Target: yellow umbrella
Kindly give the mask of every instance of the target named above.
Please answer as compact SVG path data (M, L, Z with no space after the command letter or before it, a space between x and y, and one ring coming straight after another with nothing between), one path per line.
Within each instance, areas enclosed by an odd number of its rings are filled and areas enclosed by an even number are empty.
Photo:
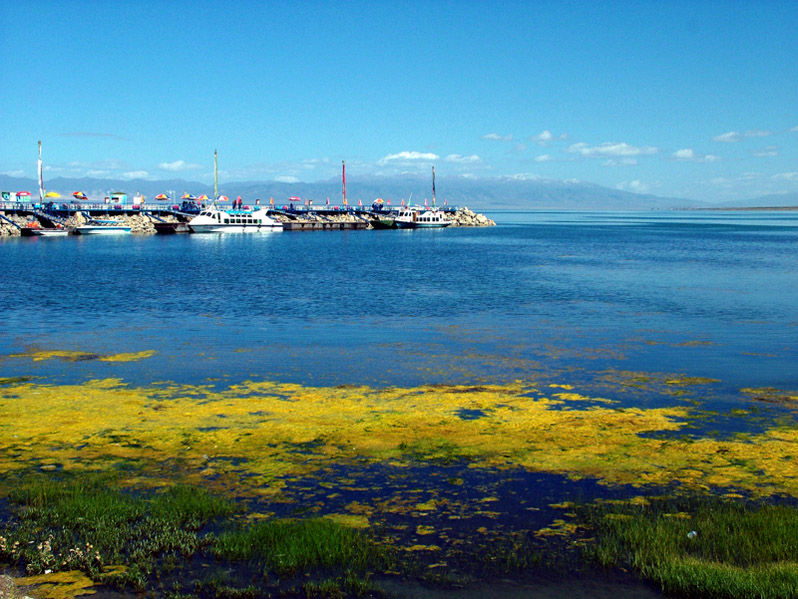
M47 198L59 198L61 197L59 193L55 192L47 192L44 197Z

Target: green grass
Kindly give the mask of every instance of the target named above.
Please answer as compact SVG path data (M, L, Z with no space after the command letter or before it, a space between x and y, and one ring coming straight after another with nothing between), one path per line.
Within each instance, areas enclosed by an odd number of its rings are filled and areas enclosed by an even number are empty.
M793 506L757 504L703 497L655 500L649 506L604 504L587 508L582 514L596 532L596 545L587 550L588 558L605 567L631 567L643 577L659 584L665 593L677 596L715 599L762 598L785 599L798 596L798 510Z
M189 556L194 554L204 542L197 532L201 526L217 516L231 514L232 504L199 489L173 487L157 493L135 494L121 490L110 476L86 476L59 481L39 478L24 481L8 496L17 515L0 532L0 560L24 568L29 574L39 574L47 570L53 571L78 569L95 578L101 574L104 565L124 564L130 567L120 580L139 589L156 566L156 561L175 555Z
M386 551L361 532L347 528L330 520L316 518L303 520L272 520L259 522L236 530L220 534L214 541L213 551L217 558L232 560L256 560L266 568L280 575L290 575L300 570L323 568L363 572L384 565L388 557Z

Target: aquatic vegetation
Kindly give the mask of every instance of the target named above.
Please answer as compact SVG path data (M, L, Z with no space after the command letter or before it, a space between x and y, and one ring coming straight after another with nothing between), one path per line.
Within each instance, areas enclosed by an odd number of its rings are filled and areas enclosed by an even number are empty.
M700 414L688 406L645 408L622 407L576 390L538 387L533 383L469 387L445 385L379 389L364 387L315 388L283 383L250 381L224 388L170 384L142 387L109 377L71 386L21 381L0 386L0 440L8 450L0 457L0 472L8 473L38 468L70 471L93 470L130 470L130 482L181 480L241 494L278 494L286 475L304 475L326 464L360 460L400 463L426 462L444 464L467 462L473 467L519 468L564 474L574 478L595 477L608 484L669 485L675 481L694 488L734 486L757 493L798 492L798 464L786 457L798 453L798 431L785 423L755 434L724 437L674 435ZM478 410L481 417L462 419L462 410Z
M646 504L601 503L582 509L582 521L592 527L596 535L596 544L586 549L586 555L600 565L607 567L631 567L643 577L657 582L665 593L686 597L733 598L745 597L774 598L798 597L798 510L793 506L748 503L704 496L689 496L656 500Z
M502 524L508 499L491 488L472 487L472 472L541 472L600 482L610 488L626 485L642 488L718 489L751 497L798 492L798 432L789 422L775 419L755 432L723 435L684 433L704 412L668 389L690 394L714 381L633 374L606 376L609 385L653 386L676 404L628 408L615 393L599 395L572 383L521 381L503 385L434 385L380 388L351 385L316 387L266 381L246 381L231 385L132 384L120 378L91 379L80 384L56 384L19 376L0 385L0 489L16 505L26 507L17 527L2 532L7 541L0 557L35 574L50 570L78 570L98 581L112 564L126 566L103 579L110 583L143 590L166 571L180 572L189 556L204 555L257 568L263 576L284 579L300 593L335 596L349 583L339 575L344 562L352 571L352 588L370 588L368 573L388 569L395 560L404 572L424 571L431 580L447 567L460 567L453 575L459 581L480 570L489 576L572 563L559 557L565 547L592 547L585 526L574 517L570 502L547 503L557 514L515 530ZM440 474L428 484L399 485L393 493L377 495L381 482L343 473L372 465L383 465L382 475L394 477L424 466ZM224 496L255 507L246 523L226 524L216 537L200 533L209 520L231 517L232 502ZM695 512L684 507L661 513L661 522L695 527ZM637 522L627 505L607 513L600 530ZM253 593L248 580L221 582L213 593L234 597ZM686 559L671 562L674 580L692 571L709 572L704 556L698 569ZM784 566L729 563L748 574L760 567L776 577L785 575ZM633 508L644 511L654 499L640 495ZM300 582L294 579L309 570L321 576ZM273 517L281 514L312 517L298 520ZM176 599L190 590L182 587L171 590ZM596 563L621 564L609 558L596 558ZM749 412L738 410L733 414L743 422ZM397 553L386 552L387 543L397 545ZM524 505L521 510L539 510L542 506ZM332 476L333 464L343 469ZM62 489L57 482L73 481Z
M96 360L107 362L132 362L137 361L151 357L157 353L153 350L147 350L139 352L124 353L107 355L101 355L89 352L73 350L33 350L19 354L13 354L9 357L16 358L30 358L35 362L56 359L69 362L78 362Z
M249 524L237 530L220 534L213 542L212 551L217 558L231 560L257 560L262 567L281 576L289 576L297 572L319 567L335 570L348 569L362 573L387 563L387 551L360 532L324 518L302 520L268 520Z

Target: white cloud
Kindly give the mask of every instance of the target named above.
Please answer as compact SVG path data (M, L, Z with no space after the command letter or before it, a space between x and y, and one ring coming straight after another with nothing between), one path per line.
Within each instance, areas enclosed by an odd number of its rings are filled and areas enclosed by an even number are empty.
M678 160L686 160L688 161L695 160L696 156L693 150L689 148L681 149L673 153L672 157Z
M291 176L277 176L276 178L275 176L275 181L285 183L297 183L300 181L298 178Z
M691 148L686 148L675 151L672 155L671 158L678 161L708 163L721 161L721 157L716 155L708 154L705 155L694 152Z
M639 147L623 143L607 142L597 146L590 146L583 142L570 145L566 151L570 153L578 154L584 157L624 157L657 154L658 148L650 146Z
M778 148L777 146L767 146L753 152L753 155L757 157L775 157L779 155Z
M621 166L633 166L638 164L638 160L635 158L623 158L619 159L610 159L602 163L602 166L608 167Z
M439 159L439 155L432 153L425 153L414 151L403 151L398 153L386 156L378 161L377 164L384 165L397 162L426 161L430 161Z
M0 173L1 174L11 177L24 177L26 173L22 170L16 170L14 171L7 171Z
M636 193L647 193L649 190L649 186L638 179L638 180L629 181L625 181L617 185L616 188L620 190L633 192Z
M740 133L736 131L732 131L713 137L713 141L725 143L737 143L741 141L745 138L767 137L773 134L771 131L765 130L750 130L743 133Z
M548 162L553 160L552 156L548 154L544 154L536 157L533 159L537 162Z
M486 140L503 141L512 141L513 137L510 133L510 135L502 136L496 133L490 133L482 136L482 139Z
M773 179L778 180L794 181L798 181L798 172L790 172L786 173L781 173L774 176Z
M457 154L451 154L445 157L445 161L448 162L463 164L467 164L479 162L481 161L480 156L476 155L465 156Z
M713 141L725 143L735 143L739 142L743 138L741 134L735 131L731 131L726 133L713 137Z
M544 146L554 141L559 140L563 140L567 138L567 134L562 134L558 136L554 136L550 131L544 130L539 134L535 136L530 137L529 140L534 142L542 146Z
M144 170L139 170L137 171L131 171L122 173L120 176L125 179L138 179L147 177L149 173Z
M184 160L178 160L173 162L163 162L158 164L157 167L158 169L172 172L177 172L191 170L195 170L203 167L202 165L186 163Z

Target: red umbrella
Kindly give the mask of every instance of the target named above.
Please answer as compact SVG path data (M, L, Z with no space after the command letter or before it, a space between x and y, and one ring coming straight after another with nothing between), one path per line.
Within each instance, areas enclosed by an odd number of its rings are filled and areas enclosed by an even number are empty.
M169 200L169 198L166 194L162 193L155 196L154 197L155 200L163 201L164 200Z

